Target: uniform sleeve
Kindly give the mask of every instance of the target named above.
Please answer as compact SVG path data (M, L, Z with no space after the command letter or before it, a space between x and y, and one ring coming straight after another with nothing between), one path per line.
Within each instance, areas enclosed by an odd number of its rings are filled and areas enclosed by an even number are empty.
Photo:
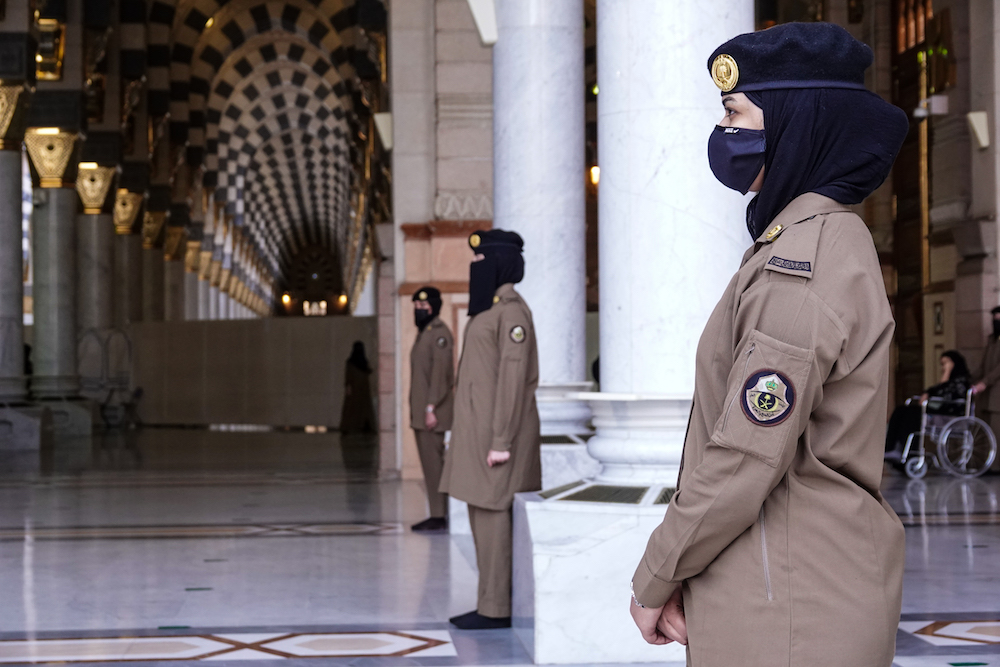
M445 401L451 390L451 379L453 372L453 360L452 345L448 337L444 335L439 335L435 339L427 396L427 404L437 406Z
M732 367L728 376L726 406L714 429L701 462L686 476L683 487L672 499L664 519L652 535L632 581L637 601L652 608L662 606L679 583L700 573L741 534L755 523L765 500L786 473L812 413L822 399L824 383L840 355L848 331L841 321L802 281L777 281L758 284L742 296L736 315L737 344Z
M425 402L429 402L429 392L432 374L431 363L426 346L422 345L422 341L418 339L411 353L411 395L417 397L425 397ZM427 405L421 405L419 409L423 410Z
M994 385L1000 378L1000 363L992 368L986 368L986 355L984 354L981 364L981 372L982 381L988 386Z
M519 429L526 399L524 388L530 360L530 350L535 344L530 323L522 310L515 307L507 307L501 316L498 330L499 366L492 427L493 438L490 449L497 451L509 451L513 440Z

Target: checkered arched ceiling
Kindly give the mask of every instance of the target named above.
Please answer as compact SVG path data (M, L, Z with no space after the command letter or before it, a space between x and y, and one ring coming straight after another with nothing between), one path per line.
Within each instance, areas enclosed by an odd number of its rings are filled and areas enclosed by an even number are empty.
M169 117L169 135L172 146L181 146L188 165L200 175L201 186L212 189L237 226L244 226L262 256L279 273L304 246L321 245L346 258L350 239L351 143L358 117L354 105L360 88L354 66L359 55L355 0L151 0L148 25L148 109L153 119Z

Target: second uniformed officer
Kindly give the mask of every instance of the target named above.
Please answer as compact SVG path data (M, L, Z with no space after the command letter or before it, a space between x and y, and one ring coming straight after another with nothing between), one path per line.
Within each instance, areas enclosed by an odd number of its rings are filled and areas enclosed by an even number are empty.
M449 620L460 629L481 629L510 627L512 558L512 505L514 493L537 490L541 488L540 425L535 396L538 380L537 349L530 308L512 286L524 277L523 242L518 234L499 229L471 234L469 242L475 256L470 271L469 322L467 326L457 379L454 424L440 490L467 502L476 551L479 575L477 610Z
M413 297L415 321L419 331L411 352L411 387L410 392L411 426L414 430L427 491L430 518L411 527L416 532L447 530L447 495L438 491L443 467L445 449L444 442L445 433L451 429L453 409L454 362L452 333L439 317L442 303L440 291L429 285L418 290Z

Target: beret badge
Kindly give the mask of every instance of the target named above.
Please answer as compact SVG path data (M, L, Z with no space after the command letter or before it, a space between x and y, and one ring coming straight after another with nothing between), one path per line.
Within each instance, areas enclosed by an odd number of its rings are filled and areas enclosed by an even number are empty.
M712 76L713 80L717 86L723 92L731 92L736 86L739 79L739 69L734 58L727 54L720 54L714 60L712 66Z
M469 245L474 249L478 247L481 243L481 237L477 234L472 234L469 239Z
M426 291L421 291L418 295L418 300L423 301L427 301L428 299L428 295Z

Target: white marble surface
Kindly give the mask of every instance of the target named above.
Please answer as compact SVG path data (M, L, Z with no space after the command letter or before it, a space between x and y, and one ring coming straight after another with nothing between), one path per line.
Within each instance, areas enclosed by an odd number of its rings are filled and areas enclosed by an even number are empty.
M692 395L694 384L694 353L702 329L750 242L744 221L745 202L739 194L722 186L713 176L707 161L707 142L713 126L723 117L719 93L706 68L706 60L716 46L737 34L754 30L754 2L703 3L692 0L598 0L598 126L601 170L599 214L602 391Z
M516 231L525 239L525 279L517 288L532 309L538 343L541 384L554 386L585 381L585 255L584 58L582 0L507 0L496 4L499 38L493 50L494 227ZM577 403L573 411L539 404L543 433L582 433L588 417L586 404Z
M617 505L564 501L538 501L534 494L520 494L515 501L515 537L513 610L515 631L537 664L616 663L684 661L686 652L680 645L650 646L642 640L628 613L629 583L652 530L663 519L664 506Z
M80 214L77 219L77 324L80 329L103 329L111 327L113 323L113 258L114 228L111 214Z

